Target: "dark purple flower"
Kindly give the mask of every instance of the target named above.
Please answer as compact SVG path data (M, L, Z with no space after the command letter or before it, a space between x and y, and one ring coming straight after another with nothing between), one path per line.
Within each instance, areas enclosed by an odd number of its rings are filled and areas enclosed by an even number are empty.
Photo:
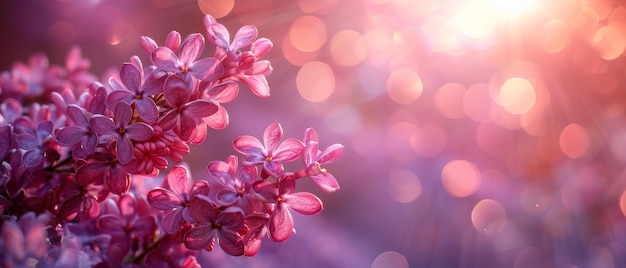
M167 185L162 188L157 188L151 191L147 195L147 200L151 206L157 209L166 211L162 221L162 227L165 232L172 233L178 230L182 225L184 221L193 222L194 220L189 213L189 207L191 199L195 196L200 195L209 195L209 185L204 181L200 180L193 183L189 175L189 172L185 166L178 165L173 168L167 176L165 182Z
M208 57L197 60L204 49L205 43L204 37L200 34L191 34L185 38L180 47L180 54L178 55L168 47L159 47L152 52L151 58L153 63L158 69L163 71L177 74L183 77L189 82L190 75L200 80L209 81L216 80L222 76L223 72L223 68L219 61L212 57Z
M144 141L150 139L153 133L153 128L142 122L131 123L133 112L129 104L120 101L115 107L113 119L103 115L94 115L90 120L90 124L97 134L102 135L110 135L116 137L116 149L118 160L123 164L129 163L133 156L134 151L133 147L132 140L139 141Z
M254 184L253 189L264 202L275 203L269 222L269 227L270 237L277 242L285 241L293 232L293 220L290 209L302 215L314 215L320 212L323 208L321 200L311 193L305 192L295 192L295 178L291 174L280 178L278 188L273 184L267 181L259 181Z
M74 125L72 125L62 128L56 135L57 142L61 145L66 146L73 146L74 157L84 157L94 152L98 141L96 132L92 129L90 125L84 109L76 105L69 105L66 112L67 116L73 121Z
M0 260L3 267L19 267L26 266L31 258L36 260L42 258L45 254L49 247L46 230L50 220L49 214L43 214L36 216L34 212L29 212L21 216L18 222L12 220L4 221L0 231Z
M129 171L135 171L126 165L121 164L115 156L109 152L100 152L96 151L93 156L93 159L89 160L89 162L78 167L75 173L75 180L80 185L87 185L98 182L102 182L110 192L117 194L121 194L125 193L129 190L131 182L131 177Z
M15 142L19 149L25 150L22 156L22 164L26 167L33 167L41 164L46 156L45 143L49 143L54 126L54 124L50 121L42 121L37 124L35 133L27 132L15 135Z
M165 131L173 128L176 133L180 135L181 139L185 140L189 140L193 132L199 124L203 123L203 118L212 115L218 110L219 104L214 101L207 99L198 99L190 101L191 91L185 82L179 76L173 75L166 79L164 89L164 97L170 109L163 115L159 124Z
M158 118L158 111L157 106L151 96L158 94L162 92L162 80L156 79L153 75L149 75L144 83L144 78L143 67L139 58L134 56L129 63L124 63L120 71L120 79L124 87L125 88L115 90L110 93L107 101L109 106L113 107L119 102L125 102L129 104L134 104L138 115L148 124L154 124Z
M274 177L281 175L284 171L283 162L288 162L293 161L300 157L304 148L302 142L294 138L289 138L281 142L283 134L282 127L277 122L267 127L263 136L263 144L256 138L252 136L241 136L234 140L234 148L240 153L246 156L243 160L243 165L263 165L264 170Z
M197 224L186 233L184 239L184 243L187 248L194 250L204 249L209 251L213 249L216 240L224 252L230 255L239 256L245 254L243 237L237 232L244 227L244 216L241 210L231 207L222 211L218 210L215 204L207 198L202 196L195 196L190 203L190 214L196 220Z
M246 213L252 213L255 209L255 199L251 189L252 185L258 178L258 172L255 166L246 166L238 167L238 160L236 156L229 156L225 162L221 161L213 161L208 164L207 169L207 173L218 182L220 186L216 193L216 201L218 206L235 206L240 208Z

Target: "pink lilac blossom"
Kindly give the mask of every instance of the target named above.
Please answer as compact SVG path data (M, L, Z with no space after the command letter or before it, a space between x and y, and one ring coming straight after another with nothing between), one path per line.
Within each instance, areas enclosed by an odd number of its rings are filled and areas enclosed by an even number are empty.
M159 46L151 37L142 37L139 44L152 60L152 65L144 66L139 56L132 56L117 72L107 73L105 87L89 70L91 63L76 46L69 52L64 66L51 65L45 55L38 54L30 58L28 64L16 63L11 70L0 73L0 227L0 262L2 266L69 267L136 267L140 266L169 267L198 267L196 258L201 250L212 251L216 243L225 253L236 256L253 256L258 252L266 235L275 241L283 241L291 235L293 224L290 211L312 216L322 210L322 202L314 194L294 191L296 179L310 177L326 192L340 189L335 179L321 167L338 159L344 147L335 144L322 151L318 150L318 138L314 130L308 129L303 140L283 137L282 125L275 123L266 128L262 144L257 138L246 135L234 139L234 148L241 156L230 155L225 161L210 161L206 169L208 178L193 178L183 160L190 151L190 144L203 142L209 135L207 128L222 129L230 124L229 116L222 104L235 101L242 81L259 97L270 96L266 78L272 71L269 61L260 59L273 46L270 40L258 37L258 30L252 25L243 26L231 41L227 28L207 15L204 20L210 42L216 48L215 57L200 58L205 46L205 37L198 33L189 35L182 41L179 32L173 31L166 37L165 46ZM305 163L293 173L282 165L287 162ZM153 187L163 177L162 187ZM170 162L179 163L169 170ZM170 172L162 177L160 171Z
M279 123L274 123L266 128L263 137L263 145L256 137L245 135L234 140L234 148L240 153L246 156L243 160L243 164L252 166L261 165L268 174L275 177L280 175L285 171L282 163L294 161L300 157L304 148L303 142L294 138L289 138L282 141L283 131Z

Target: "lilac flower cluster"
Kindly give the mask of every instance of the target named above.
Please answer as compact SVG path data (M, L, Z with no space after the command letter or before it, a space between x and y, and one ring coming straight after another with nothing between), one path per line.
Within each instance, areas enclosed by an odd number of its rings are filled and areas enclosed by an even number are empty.
M27 64L16 63L11 70L0 73L0 262L3 267L116 267L121 266L198 267L195 257L200 250L212 250L217 243L226 254L252 256L258 251L265 235L276 241L285 241L294 231L291 211L305 215L317 215L323 208L321 200L311 193L295 191L295 182L301 178L311 178L325 193L339 190L338 182L322 165L332 163L342 155L343 145L335 144L321 151L317 134L312 128L306 130L302 139L291 138L283 139L283 130L277 122L265 130L262 143L255 137L245 135L234 140L233 147L243 157L231 156L224 161L211 161L207 167L208 179L192 179L183 158L190 150L189 144L203 143L208 128L221 129L229 124L228 114L223 105L237 98L240 84L246 84L258 97L269 97L269 89L266 77L273 71L269 61L259 59L273 47L270 40L258 37L255 26L242 26L231 41L228 29L210 16L204 18L207 40L216 47L214 56L201 58L206 43L203 34L191 34L183 38L176 30L170 33L161 47L150 37L142 37L140 44L150 56L151 65L147 66L135 55L104 83L97 82L97 77L89 72L90 64L77 47L71 50L64 66L50 65L45 55L33 55ZM155 177L170 166L174 162L161 187L149 189L140 184L143 178ZM291 172L285 170L283 163L300 160L304 168Z

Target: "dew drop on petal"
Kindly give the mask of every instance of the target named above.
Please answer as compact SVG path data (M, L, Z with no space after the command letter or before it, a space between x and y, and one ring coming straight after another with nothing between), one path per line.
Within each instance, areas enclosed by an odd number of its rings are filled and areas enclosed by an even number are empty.
M503 230L507 223L507 217L506 212L503 206L498 202L494 200L490 199L483 199L476 204L473 209L471 215L471 220L474 227L480 232L484 234L491 235L498 233Z
M320 102L325 100L332 94L335 89L335 76L331 68L325 63L318 61L312 61L302 66L298 72L296 79L297 89L302 97L311 102Z
M391 268L389 267L398 268L408 268L409 266L408 262L405 256L397 252L393 251L388 251L382 253L376 257L372 263L371 268Z
M444 188L451 196L458 197L466 197L475 193L481 182L481 176L477 167L471 162L464 160L454 160L447 163L441 171L441 181Z

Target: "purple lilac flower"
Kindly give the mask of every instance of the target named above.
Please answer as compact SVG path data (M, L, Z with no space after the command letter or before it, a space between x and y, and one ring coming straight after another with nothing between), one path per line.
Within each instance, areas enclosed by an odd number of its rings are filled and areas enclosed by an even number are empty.
M120 71L120 79L124 87L120 89L115 90L110 93L107 101L112 108L119 102L125 102L129 104L134 104L138 115L148 124L154 124L158 118L158 111L157 106L151 96L162 92L162 79L160 80L156 79L153 75L149 75L144 82L144 78L143 67L139 58L135 56L132 58L130 63L124 63Z
M72 104L67 107L67 115L74 123L74 125L67 126L61 129L56 135L56 139L59 144L65 146L72 146L73 148L74 156L79 157L84 157L93 153L96 148L98 140L96 132L92 128L86 115L85 116L86 111L81 107Z
M45 145L50 141L52 132L54 128L54 124L50 121L43 121L38 123L34 133L28 132L15 135L15 141L18 147L24 150L22 157L22 164L26 167L33 167L41 164L46 156L45 153Z
M184 78L189 84L191 75L199 80L210 81L216 80L222 76L223 72L223 67L216 58L208 57L198 60L198 58L204 49L205 43L204 37L199 34L191 34L185 38L180 47L180 53L178 55L168 47L159 47L152 52L151 57L153 64L160 70L179 75Z
M288 162L293 161L300 157L304 148L302 142L294 138L289 138L281 142L283 132L282 127L277 122L267 127L263 136L263 144L256 138L248 135L239 137L233 143L236 151L246 156L243 160L243 165L263 165L263 170L269 173L269 175L276 177L280 175L284 172L283 162Z
M47 236L46 229L50 219L49 214L43 214L36 216L34 212L28 212L21 217L18 221L12 220L4 221L0 231L0 262L3 267L26 266L30 258L37 260L42 258L50 247L46 240Z
M318 150L318 145L319 139L317 134L313 128L309 128L305 130L304 141L306 145L303 155L303 160L306 167L306 174L323 190L327 192L333 192L339 189L339 184L332 174L331 174L324 168L322 168L322 164L328 164L333 162L340 158L343 152L343 145L339 144L333 144L322 151Z
M238 167L238 158L235 156L229 156L225 162L221 161L213 161L208 164L207 169L207 173L218 182L219 186L216 192L216 201L218 206L235 206L240 208L247 213L251 213L255 211L255 201L254 196L251 190L252 185L258 178L258 172L256 166L246 166Z
M198 195L203 195L207 196L209 193L209 185L204 181L200 180L193 183L189 175L189 172L185 166L178 165L173 168L167 176L163 188L157 188L151 191L147 195L147 200L151 206L157 209L166 211L162 221L162 228L167 233L172 233L176 231L183 225L183 221L193 222L194 220L189 213L189 207L191 199Z
M116 151L119 162L125 164L129 163L133 156L134 151L133 148L132 140L139 141L144 141L151 138L154 130L148 124L141 122L137 122L131 123L133 112L129 104L120 101L115 107L113 119L103 115L94 115L90 120L90 124L97 134L102 135L110 135L116 137Z
M234 207L231 207L224 210L218 210L215 204L205 196L195 196L190 203L190 213L197 223L196 225L187 232L184 238L184 243L187 248L194 250L204 249L209 251L212 250L216 241L218 242L223 251L230 255L239 256L245 254L243 237L237 232L244 227L244 217L242 211Z
M291 174L283 177L279 180L278 188L273 184L267 181L259 181L254 184L253 189L264 202L275 203L275 207L271 213L271 217L269 221L269 227L270 237L274 240L278 242L286 240L293 233L293 220L290 209L302 215L314 215L320 212L323 208L321 200L313 194L306 192L295 192L295 177Z
M163 115L159 124L165 130L174 129L175 132L180 135L181 139L185 140L189 140L193 133L203 121L203 118L212 115L218 110L219 104L214 101L207 99L196 99L190 101L191 91L183 80L178 76L173 75L166 79L164 89L164 97L170 109Z

